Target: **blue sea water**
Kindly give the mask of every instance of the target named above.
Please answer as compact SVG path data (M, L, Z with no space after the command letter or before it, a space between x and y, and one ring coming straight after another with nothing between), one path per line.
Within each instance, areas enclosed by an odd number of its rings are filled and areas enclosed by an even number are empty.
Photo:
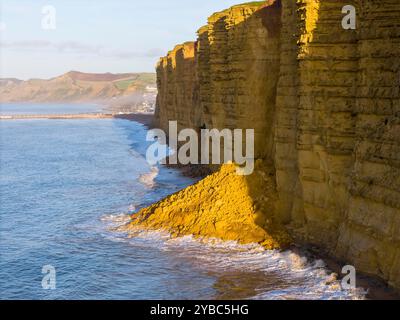
M167 234L159 232L145 232L132 238L113 229L129 220L128 214L136 209L154 202L194 182L173 169L161 167L156 170L148 165L144 157L148 144L145 140L146 128L138 123L120 119L103 119L99 120L0 120L0 299L257 299L350 299L363 297L360 291L343 291L337 281L331 281L331 276L322 261L311 261L293 252L264 251L256 245L242 246L232 242L198 240L188 237L173 239ZM50 264L55 270L55 290L47 290L42 287L42 267ZM31 105L30 112L42 112L44 107ZM87 112L86 106L81 107L82 112ZM22 104L17 110L24 112Z

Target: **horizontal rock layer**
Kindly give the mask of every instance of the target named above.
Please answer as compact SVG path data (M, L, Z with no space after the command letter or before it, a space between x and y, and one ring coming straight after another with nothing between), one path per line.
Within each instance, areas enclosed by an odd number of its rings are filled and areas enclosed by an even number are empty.
M284 224L294 237L325 249L332 255L355 266L357 270L379 276L393 286L400 289L400 4L399 0L355 0L351 3L356 9L357 24L355 30L343 30L342 25L342 8L350 3L343 0L281 0L236 6L211 16L207 25L200 29L197 41L178 46L159 62L157 69L159 94L157 106L156 124L166 130L169 120L177 120L180 128L254 128L256 135L256 158L264 159L274 173L277 199L274 205L274 217Z

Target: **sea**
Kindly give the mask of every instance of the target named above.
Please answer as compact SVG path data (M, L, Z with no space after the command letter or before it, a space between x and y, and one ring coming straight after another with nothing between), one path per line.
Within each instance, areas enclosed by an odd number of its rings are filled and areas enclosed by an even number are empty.
M116 231L117 227L129 222L130 216L138 210L196 182L172 168L151 166L146 162L145 154L150 142L146 141L147 128L140 123L121 119L25 119L21 120L0 120L0 299L70 300L85 299L159 299L163 300L186 299L256 299L264 300L309 299L364 299L365 291L361 288L345 290L322 260L308 258L297 251L265 251L258 245L244 245L212 239L195 239L189 236L174 238L165 232L145 231L134 236ZM101 106L86 104L4 104L0 105L0 115L25 114L47 114L84 113L100 111Z

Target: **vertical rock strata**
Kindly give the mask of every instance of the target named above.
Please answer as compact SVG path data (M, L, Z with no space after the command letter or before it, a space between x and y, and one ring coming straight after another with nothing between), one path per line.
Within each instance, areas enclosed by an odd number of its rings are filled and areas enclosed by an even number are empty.
M177 120L180 128L254 128L256 135L256 157L265 161L274 173L276 185L275 218L285 225L292 235L302 241L319 246L346 263L354 264L357 270L379 276L393 286L400 289L400 17L400 2L396 0L296 0L277 0L239 5L210 16L207 25L199 29L197 41L178 46L159 62L157 69L159 94L157 106L156 125L166 130L169 120ZM341 23L343 18L342 7L350 4L356 7L357 25L356 30L344 30Z
M157 66L157 83L159 90L157 98L157 107L156 112L157 126L166 131L168 130L168 120L177 121L180 129L184 127L191 127L201 116L198 106L198 87L196 63L195 56L196 48L196 44L192 42L188 42L182 45L178 45L163 58L161 58Z
M346 1L325 0L321 1L297 1L296 18L297 22L296 43L282 36L281 67L276 103L277 111L275 133L275 157L277 188L280 198L278 214L297 237L307 242L318 245L345 262L354 264L358 270L378 275L396 287L400 287L400 184L399 164L400 132L399 72L400 54L400 3L396 1L373 1L367 0L353 1L357 14L357 30L342 30L342 6L350 4ZM289 40L291 44L290 53L296 52L296 61L291 56L287 60L293 71L291 78L287 79L284 49ZM294 11L289 1L283 1L283 24L288 23ZM287 96L288 90L280 90L290 84L297 98L291 101Z
M198 31L198 41L178 46L165 57L161 59L157 67L159 92L156 125L165 129L169 120L178 121L178 127L199 129L203 127L220 129L249 128L255 129L257 158L272 157L274 108L276 87L279 74L280 10L278 3L268 7L263 1L249 4L235 6L225 11L213 14L208 20L208 24Z
M350 197L338 237L338 243L335 253L345 259L350 258L361 270L378 275L388 281L392 286L400 287L400 2L395 0L369 1L358 1L358 8L360 15L357 31L358 69L356 80L355 105L350 110L353 118L354 134L353 165L350 172L350 180L347 186Z

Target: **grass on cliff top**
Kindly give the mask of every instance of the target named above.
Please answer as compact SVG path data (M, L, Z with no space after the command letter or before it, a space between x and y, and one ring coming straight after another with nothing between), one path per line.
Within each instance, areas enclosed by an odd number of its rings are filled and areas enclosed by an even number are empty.
M145 87L147 85L152 85L156 83L156 74L152 73L140 73L134 78L127 79L115 82L115 86L120 90L125 90L132 85L136 85L141 87Z
M125 90L135 81L132 79L128 79L130 80L126 80L120 81L116 83L115 84L116 87L120 90Z
M252 2L248 2L239 4L229 7L229 8L219 12L216 12L208 18L211 18L228 12L233 9L237 8L246 7L261 7L261 6L266 4L268 2L264 1L254 1Z
M244 6L260 6L267 3L265 2L267 1L255 1L251 2L248 2L232 6L232 8L234 8Z

